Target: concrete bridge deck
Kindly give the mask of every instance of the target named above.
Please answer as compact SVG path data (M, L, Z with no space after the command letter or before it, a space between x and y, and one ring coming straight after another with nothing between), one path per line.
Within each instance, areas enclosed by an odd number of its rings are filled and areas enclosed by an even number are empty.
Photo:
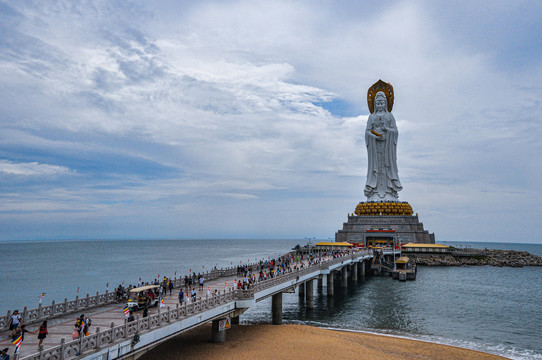
M79 312L48 318L49 332L42 349L38 349L37 335L26 334L17 358L27 360L50 359L98 359L135 358L146 349L182 332L213 320L213 326L218 323L217 319L234 318L259 301L271 296L272 300L273 323L278 324L282 323L282 292L291 291L299 287L300 291L306 294L307 308L313 306L313 280L327 276L328 296L333 296L333 272L341 272L341 286L346 286L348 266L352 269L351 280L357 280L358 269L364 274L365 268L358 265L366 264L373 255L366 250L352 253L334 258L325 256L315 264L309 265L307 261L303 262L304 268L256 283L248 290L232 289L233 281L240 278L231 271L205 283L204 290L198 292L198 300L179 305L177 293L179 289L177 285L172 294L164 296L165 307L150 308L149 317L143 318L139 311L136 320L128 323L122 310L126 303L114 303L83 310ZM93 320L89 335L73 341L71 336L76 318L81 312ZM8 338L9 332L1 332L0 348L10 347L10 355L13 350L13 346ZM34 325L26 326L31 332L38 328L42 319ZM225 332L213 332L213 336L218 335L218 341L225 336ZM217 290L219 295L207 295L207 286L213 292ZM133 341L137 334L139 338L138 342ZM392 254L390 249L386 254Z

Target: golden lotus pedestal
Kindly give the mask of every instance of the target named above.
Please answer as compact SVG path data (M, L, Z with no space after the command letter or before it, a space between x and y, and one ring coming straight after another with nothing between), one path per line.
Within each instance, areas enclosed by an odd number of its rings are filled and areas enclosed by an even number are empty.
M353 214L349 214L347 222L343 223L343 229L335 233L335 241L340 242L347 242L361 244L365 245L374 244L377 238L381 240L387 237L391 240L401 243L435 243L435 238L434 233L429 233L418 219L418 214L414 215L412 207L408 202L361 202L357 205Z
M408 202L360 202L356 207L355 214L359 216L381 216L402 215L409 216L413 214L413 210L411 206Z

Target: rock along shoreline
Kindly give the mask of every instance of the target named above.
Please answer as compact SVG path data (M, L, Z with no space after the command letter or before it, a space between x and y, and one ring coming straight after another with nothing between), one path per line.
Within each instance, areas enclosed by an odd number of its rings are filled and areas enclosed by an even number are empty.
M513 267L536 266L542 266L542 257L530 253L526 251L505 250L485 249L470 249L466 251L455 250L450 253L440 254L423 254L417 253L408 255L417 265L422 266L482 266Z

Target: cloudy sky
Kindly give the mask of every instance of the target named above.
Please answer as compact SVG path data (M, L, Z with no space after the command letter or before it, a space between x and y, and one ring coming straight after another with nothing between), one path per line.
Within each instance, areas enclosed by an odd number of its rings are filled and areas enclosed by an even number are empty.
M428 230L439 240L471 240L517 242L542 242L542 144L542 3L537 1L424 1L349 2L341 1L105 1L0 1L0 239L203 238L331 238L363 197L367 163L364 133L368 112L365 93L378 78L393 83L396 99L393 111L399 128L398 165L403 187L399 200L409 201Z

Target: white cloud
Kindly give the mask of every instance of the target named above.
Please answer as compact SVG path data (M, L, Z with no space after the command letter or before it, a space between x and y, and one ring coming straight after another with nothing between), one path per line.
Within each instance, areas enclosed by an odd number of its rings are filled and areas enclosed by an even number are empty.
M41 164L36 162L16 163L6 160L0 160L0 172L11 175L37 176L58 175L69 174L73 173L71 170L63 166L45 164Z

